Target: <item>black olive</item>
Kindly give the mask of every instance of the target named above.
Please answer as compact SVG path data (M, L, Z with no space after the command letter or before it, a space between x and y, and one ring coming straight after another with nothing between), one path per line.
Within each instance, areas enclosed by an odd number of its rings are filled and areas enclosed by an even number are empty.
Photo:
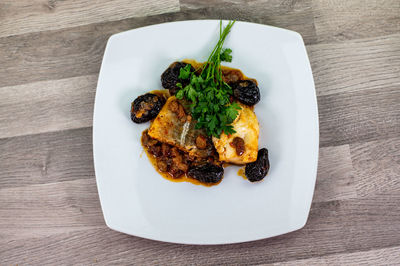
M245 174L248 180L251 182L259 181L263 179L267 174L269 170L270 166L268 156L268 150L265 148L263 148L258 151L257 159L255 162L249 163L246 165L245 170Z
M138 97L132 102L131 107L131 118L133 122L138 123L143 123L149 121L157 116L161 109L165 103L165 99L161 97L151 93L147 93Z
M215 165L210 163L208 163L198 166L194 166L190 167L188 172L188 176L198 180L201 182L206 183L217 183L222 179L224 171L223 167Z
M242 103L248 105L248 106L252 106L259 102L260 100L260 91L257 85L254 81L250 80L242 80L231 84L231 86L233 90L234 97Z
M180 69L185 67L188 64L181 62L174 62L165 70L161 76L161 78L162 86L166 89L168 89L171 95L175 95L176 93L180 88L176 86L178 82L182 84L183 88L184 87L189 83L189 79L185 80L179 79ZM194 67L191 67L191 70L194 71Z

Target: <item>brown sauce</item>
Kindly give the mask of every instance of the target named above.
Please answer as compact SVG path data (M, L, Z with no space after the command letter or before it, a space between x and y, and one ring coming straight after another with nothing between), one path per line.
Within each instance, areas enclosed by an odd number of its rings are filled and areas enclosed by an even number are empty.
M242 177L243 178L247 180L247 178L245 174L245 167L243 167L239 169L237 173L237 175Z
M159 160L149 151L148 146L143 143L143 136L141 139L141 143L144 150L149 160L155 169L161 176L170 181L175 182L189 182L196 185L202 185L208 187L212 186L217 185L221 182L209 184L210 183L203 183L195 179L190 177L185 173L179 177L176 178L171 175L171 173L167 172L160 171L158 165ZM142 133L145 134L146 130Z
M162 97L166 100L171 96L169 92L169 90L165 89L161 89L163 90L153 90L149 92L152 93L158 96Z

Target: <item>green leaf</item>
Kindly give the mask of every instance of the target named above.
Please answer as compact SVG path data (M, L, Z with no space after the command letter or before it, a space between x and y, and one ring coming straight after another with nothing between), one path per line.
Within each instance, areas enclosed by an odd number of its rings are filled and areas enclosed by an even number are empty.
M198 106L194 108L194 113L201 113L201 112L203 108L200 106Z
M184 95L184 90L182 89L178 91L176 95L176 98L181 99L183 99Z
M232 54L231 56L232 50L228 48L224 48L226 49L222 49L222 51L220 55L220 59L221 61L230 62L232 61Z
M232 102L230 106L235 109L237 110L241 110L241 109L240 105L236 102L233 102L233 104Z
M216 137L219 138L222 132L222 128L218 128L216 131Z
M218 123L218 121L216 117L214 115L209 122L207 126L208 126L208 127L211 131L215 129Z
M180 69L180 73L178 77L180 79L188 79L190 77L191 71L191 65L189 64L188 63L185 67L181 68Z
M195 89L191 86L189 85L188 91L187 94L188 99L192 101L193 102L197 101L196 100L197 93Z
M223 130L226 135L230 135L236 133L236 132L233 128L233 126L229 125L227 126L225 126Z
M200 76L197 77L197 82L201 85L206 81Z
M213 101L214 97L214 92L215 91L211 90L207 92L207 97L206 97L208 101L211 101L209 102Z
M241 109L239 105L235 102L233 103L227 107L226 111L227 121L228 124L232 123L236 118L238 114L238 110L240 110Z

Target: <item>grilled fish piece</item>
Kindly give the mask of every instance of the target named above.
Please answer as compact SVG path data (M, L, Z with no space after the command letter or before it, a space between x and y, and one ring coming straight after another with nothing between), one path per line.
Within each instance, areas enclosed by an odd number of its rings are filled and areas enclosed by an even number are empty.
M183 106L176 98L175 96L170 96L167 101L156 118L154 120L149 128L148 133L151 137L158 140L158 141L172 145L188 153L192 157L198 157L205 158L212 155L213 151L213 147L211 141L207 146L200 149L196 146L196 139L199 135L206 136L205 132L200 129L195 129L196 122L192 120L190 115L188 115Z

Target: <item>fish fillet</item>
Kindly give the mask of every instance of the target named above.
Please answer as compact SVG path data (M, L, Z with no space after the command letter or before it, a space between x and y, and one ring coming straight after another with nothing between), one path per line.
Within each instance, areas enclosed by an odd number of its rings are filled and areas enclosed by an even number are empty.
M214 137L212 139L215 147L219 155L219 159L222 161L231 163L236 164L244 164L256 161L257 157L258 148L259 128L259 124L256 116L252 109L246 105L240 104L241 108L238 116L232 124L233 127L236 133L229 135L222 133L219 139ZM236 153L236 149L230 145L235 137L239 137L244 140L245 148L245 152L240 156Z
M177 100L175 96L171 96L167 101L156 118L154 120L149 128L148 133L151 137L159 141L173 145L184 151L189 153L190 156L204 158L210 156L212 152L212 145L208 145L207 149L198 149L196 145L196 137L201 134L206 136L205 132L202 130L194 128L196 123L194 120L188 121L182 121L175 112L171 111L171 107L172 102Z

